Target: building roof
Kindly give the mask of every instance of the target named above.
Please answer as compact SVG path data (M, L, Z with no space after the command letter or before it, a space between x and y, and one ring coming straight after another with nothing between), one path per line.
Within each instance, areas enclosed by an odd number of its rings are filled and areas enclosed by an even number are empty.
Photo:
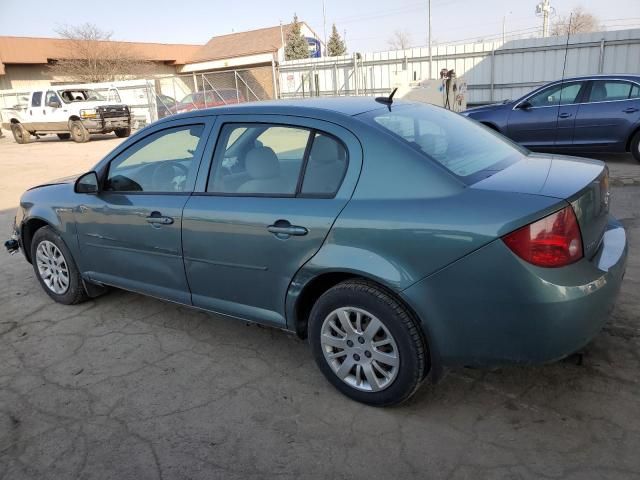
M294 24L281 25L276 26L212 37L209 41L194 54L189 63L193 63L239 57L265 53L272 53L283 47L283 41ZM304 21L299 23L303 25L312 32L313 32Z
M4 64L46 64L51 59L70 59L72 55L71 41L66 39L6 36L0 36L0 74L4 74ZM189 59L202 45L125 42L116 42L112 43L120 44L137 53L146 60L182 65L188 62Z

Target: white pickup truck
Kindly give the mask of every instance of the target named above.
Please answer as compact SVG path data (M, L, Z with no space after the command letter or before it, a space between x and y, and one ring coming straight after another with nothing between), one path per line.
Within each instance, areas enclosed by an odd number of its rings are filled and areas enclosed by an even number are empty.
M62 141L71 138L77 142L89 141L91 133L107 133L114 132L119 137L128 137L131 132L131 114L127 105L108 101L94 90L81 88L66 88L59 86L30 92L18 105L1 111L2 128L12 131L16 142L22 144L29 143L35 137L48 134L56 134Z

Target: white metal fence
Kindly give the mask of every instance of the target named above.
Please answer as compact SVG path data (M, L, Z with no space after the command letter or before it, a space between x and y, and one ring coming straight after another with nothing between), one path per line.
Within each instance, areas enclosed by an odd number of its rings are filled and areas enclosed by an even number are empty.
M280 98L333 95L373 95L389 92L393 87L438 76L441 69L454 70L458 76L464 76L469 87L468 104L479 104L516 98L545 83L562 77L567 37L548 37L505 42L475 43L459 45L443 45L432 47L432 64L430 65L427 47L344 56L281 62L279 71ZM640 73L640 28L607 32L572 35L566 50L566 76L589 75L599 73Z

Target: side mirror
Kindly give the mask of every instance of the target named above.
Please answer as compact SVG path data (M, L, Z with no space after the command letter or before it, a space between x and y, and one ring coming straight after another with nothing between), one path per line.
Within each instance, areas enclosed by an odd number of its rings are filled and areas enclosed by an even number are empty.
M87 194L97 194L99 191L99 182L98 177L95 171L91 171L79 177L76 181L74 186L74 190L76 193Z
M524 101L517 106L517 109L527 110L531 108L532 106L532 104L528 101Z
M48 106L54 108L60 108L61 106L60 102L59 102L56 100L51 100L50 102L49 100Z

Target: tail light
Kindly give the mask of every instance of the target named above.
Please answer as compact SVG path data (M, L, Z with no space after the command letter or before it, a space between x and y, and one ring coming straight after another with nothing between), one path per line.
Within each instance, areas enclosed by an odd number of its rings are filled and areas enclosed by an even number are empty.
M570 205L563 209L511 233L502 238L505 244L517 255L524 260L537 266L550 268L566 266L579 260L583 257L583 248L580 229L574 211Z

